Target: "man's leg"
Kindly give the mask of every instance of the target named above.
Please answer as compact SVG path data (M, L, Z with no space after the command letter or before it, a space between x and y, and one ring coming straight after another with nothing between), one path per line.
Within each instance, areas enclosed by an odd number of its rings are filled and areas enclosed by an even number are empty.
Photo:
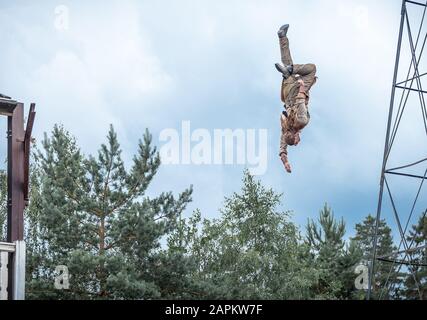
M281 27L278 32L279 40L280 42L281 58L283 65L277 64L275 65L277 70L281 73L286 80L293 72L293 61L290 52L289 43L289 39L287 38L287 34L289 27L290 26L286 24Z
M285 66L289 66L293 65L293 62L290 51L289 40L286 36L278 38L280 42L281 56L282 62L284 65Z
M304 81L306 88L307 91L311 89L311 88L314 84L316 80L316 75L317 69L315 64L304 64L302 65L294 65L294 69L293 74L297 74L301 76L303 81Z

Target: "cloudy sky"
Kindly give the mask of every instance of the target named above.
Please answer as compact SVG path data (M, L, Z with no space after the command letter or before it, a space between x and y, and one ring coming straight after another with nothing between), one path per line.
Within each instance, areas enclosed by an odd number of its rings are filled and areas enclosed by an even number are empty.
M157 145L161 146L160 133L167 128L181 130L182 121L190 121L192 129L268 129L268 170L259 179L283 194L284 209L294 210L294 220L303 225L309 217L315 217L326 201L332 206L337 216L345 217L351 235L353 224L376 210L378 187L400 16L401 1L273 0L191 1L187 0L125 1L13 1L0 0L0 91L27 103L34 101L38 103L35 135L38 140L57 123L61 123L76 136L84 153L94 153L105 138L110 122L114 125L119 134L125 158L129 162L145 129L149 128ZM291 23L289 34L295 63L317 63L319 80L312 91L311 108L312 121L303 133L301 146L289 150L294 170L292 175L286 174L278 157L281 77L272 66L280 60L276 31L284 23ZM205 217L216 217L224 197L240 188L244 165L174 165L163 166L150 189L150 194L168 190L178 192L193 184L195 189L194 200L187 213L199 207ZM405 132L412 142L401 144L405 155L411 155L407 160L419 160L409 152L423 134L410 125ZM404 185L401 190L402 200L410 199L413 187ZM5 143L0 146L4 155ZM4 119L1 129L6 131Z

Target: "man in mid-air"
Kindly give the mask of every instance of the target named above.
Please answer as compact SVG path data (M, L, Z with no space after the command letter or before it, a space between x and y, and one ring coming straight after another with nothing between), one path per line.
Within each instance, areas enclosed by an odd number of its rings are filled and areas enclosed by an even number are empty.
M276 68L283 76L281 95L281 99L285 105L285 109L281 116L281 124L282 130L280 142L280 156L287 172L291 173L292 171L288 158L288 146L297 146L300 141L300 133L306 127L310 120L310 115L308 110L309 96L309 92L311 88L315 83L317 79L316 74L316 65L312 64L294 64L291 56L287 34L290 25L283 25L278 32L280 43L282 61L283 65L276 64Z

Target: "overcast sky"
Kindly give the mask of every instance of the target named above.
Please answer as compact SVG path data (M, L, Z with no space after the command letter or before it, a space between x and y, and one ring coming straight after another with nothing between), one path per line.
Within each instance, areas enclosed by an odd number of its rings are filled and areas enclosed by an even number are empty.
M315 217L326 201L333 207L336 215L345 217L351 235L354 224L368 214L376 211L378 187L400 16L401 1L275 0L190 1L186 0L135 1L129 0L111 1L12 1L0 0L0 91L27 103L38 102L35 135L38 140L57 123L61 123L75 135L84 153L94 153L105 138L110 122L119 133L125 159L129 162L145 129L149 128L160 147L159 133L168 128L180 130L182 121L191 121L192 129L268 129L268 169L259 179L283 194L284 209L294 210L294 221L304 225L308 217ZM291 23L289 35L295 63L317 63L319 80L313 89L310 106L312 121L304 131L301 146L290 149L290 159L295 170L292 175L286 174L278 157L281 77L274 68L274 63L281 61L276 31L283 23ZM199 207L205 217L216 217L224 197L239 189L245 165L215 166L178 165L163 166L150 189L150 194L171 190L176 193L194 184L194 200L186 214ZM411 141L418 142L423 133L410 131ZM405 186L401 191L407 201L413 189ZM65 11L69 21L57 20ZM413 143L402 144L408 152ZM419 160L415 154L407 160Z

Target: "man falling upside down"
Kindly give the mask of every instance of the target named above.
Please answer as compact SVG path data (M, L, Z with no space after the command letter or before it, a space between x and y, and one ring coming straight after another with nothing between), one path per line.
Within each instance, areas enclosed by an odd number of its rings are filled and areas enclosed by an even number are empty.
M291 173L292 171L288 158L288 146L297 146L300 141L300 133L306 127L310 120L310 115L308 110L309 96L309 92L311 88L315 83L317 79L316 74L316 65L312 64L294 64L290 52L289 45L289 41L287 37L287 32L290 25L285 25L280 28L278 33L280 41L281 55L283 65L276 64L276 68L283 76L281 95L281 99L285 105L285 109L281 116L281 124L282 130L280 144L280 156L287 172Z

